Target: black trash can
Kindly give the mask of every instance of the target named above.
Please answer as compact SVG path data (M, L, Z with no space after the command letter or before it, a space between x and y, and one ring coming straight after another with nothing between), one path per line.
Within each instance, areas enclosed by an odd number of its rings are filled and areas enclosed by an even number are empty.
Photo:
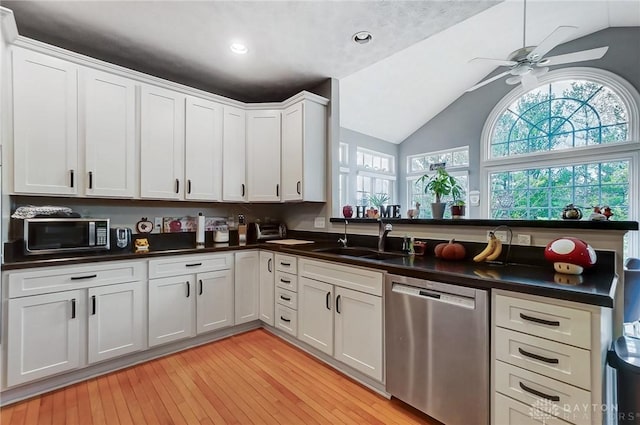
M640 339L622 336L615 341L612 345L612 349L608 353L608 364L617 370L617 416L619 425L640 425Z

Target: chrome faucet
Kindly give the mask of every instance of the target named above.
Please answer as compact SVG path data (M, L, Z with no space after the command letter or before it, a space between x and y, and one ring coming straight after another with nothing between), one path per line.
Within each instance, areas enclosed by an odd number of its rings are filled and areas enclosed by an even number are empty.
M343 247L347 247L347 228L348 222L346 219L344 223L345 224L344 229L344 237L338 239L338 244L339 242L342 246Z
M384 250L386 239L387 234L393 230L393 228L391 224L387 224L385 225L381 219L378 219L379 229L378 247L378 251L383 252Z

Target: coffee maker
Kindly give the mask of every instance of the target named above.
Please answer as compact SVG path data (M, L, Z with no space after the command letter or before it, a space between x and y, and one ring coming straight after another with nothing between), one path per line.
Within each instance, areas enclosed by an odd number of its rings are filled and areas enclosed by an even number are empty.
M110 237L111 241L111 251L124 251L132 251L132 229L125 227L116 227L110 229L111 233Z

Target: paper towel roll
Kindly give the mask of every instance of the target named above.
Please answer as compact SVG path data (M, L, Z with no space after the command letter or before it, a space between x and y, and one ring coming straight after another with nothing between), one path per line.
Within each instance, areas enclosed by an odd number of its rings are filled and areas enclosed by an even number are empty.
M202 213L199 213L197 221L196 241L196 245L199 246L204 246L205 242L205 218Z

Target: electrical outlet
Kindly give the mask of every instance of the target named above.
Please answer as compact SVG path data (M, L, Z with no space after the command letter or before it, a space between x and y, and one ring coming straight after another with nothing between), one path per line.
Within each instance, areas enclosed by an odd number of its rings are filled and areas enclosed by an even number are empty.
M155 217L154 220L154 228L153 232L156 233L162 233L163 219L162 217Z
M314 221L314 228L325 228L325 217L321 217L323 216L319 217L316 217Z
M518 245L529 246L531 245L531 235L527 234L518 234L517 237L517 241Z
M508 242L507 241L507 232L505 231L496 231L492 233L494 233L495 237L504 243ZM489 240L491 231L487 231L487 240Z

